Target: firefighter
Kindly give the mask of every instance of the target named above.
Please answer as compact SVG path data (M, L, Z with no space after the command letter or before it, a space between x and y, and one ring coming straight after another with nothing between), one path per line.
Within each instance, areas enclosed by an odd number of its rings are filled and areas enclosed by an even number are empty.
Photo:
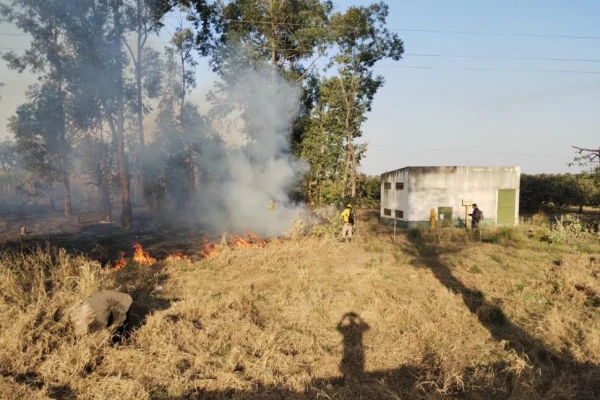
M348 204L344 210L341 214L344 223L342 229L342 241L346 241L346 237L350 241L352 237L355 220L355 215L352 209L352 204Z
M75 306L72 310L70 316L75 328L77 334L82 335L92 331L112 327L116 328L117 332L121 334L128 328L132 328L137 317L131 313L131 309L133 302L131 295L111 290L103 290L89 297Z

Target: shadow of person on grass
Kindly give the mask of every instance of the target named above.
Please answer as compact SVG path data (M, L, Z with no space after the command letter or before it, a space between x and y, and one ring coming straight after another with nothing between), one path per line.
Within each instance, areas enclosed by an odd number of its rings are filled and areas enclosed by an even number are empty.
M506 316L501 307L501 301L491 301L486 298L483 292L474 288L470 288L454 276L448 264L444 262L441 256L464 250L464 246L441 246L418 229L407 233L410 248L404 248L405 252L417 255L413 262L414 266L428 268L444 286L461 297L465 305L472 314L476 315L479 321L490 333L496 341L507 343L508 347L520 355L525 355L537 373L532 375L531 385L537 392L542 394L554 390L553 383L559 380L565 385L573 389L571 398L591 400L600 398L600 366L587 363L578 363L568 350L557 352L515 324Z
M369 325L363 321L359 315L353 312L349 312L344 315L336 328L343 335L343 356L340 363L340 371L343 375L344 381L363 380L365 373L365 353L363 343L363 337L365 332L369 329Z

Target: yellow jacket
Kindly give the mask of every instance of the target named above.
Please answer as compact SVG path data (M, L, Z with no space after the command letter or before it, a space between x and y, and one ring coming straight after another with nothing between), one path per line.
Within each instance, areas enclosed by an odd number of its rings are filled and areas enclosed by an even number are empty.
M341 214L345 223L349 223L350 209L348 208L346 208Z

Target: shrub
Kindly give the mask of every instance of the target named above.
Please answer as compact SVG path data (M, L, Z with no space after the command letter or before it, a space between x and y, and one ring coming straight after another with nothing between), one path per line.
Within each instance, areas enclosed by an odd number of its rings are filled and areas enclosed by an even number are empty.
M568 215L564 215L559 218L555 216L555 221L551 226L549 232L545 235L544 240L550 243L566 243L570 241L580 239L592 231L588 225L583 222L578 216Z

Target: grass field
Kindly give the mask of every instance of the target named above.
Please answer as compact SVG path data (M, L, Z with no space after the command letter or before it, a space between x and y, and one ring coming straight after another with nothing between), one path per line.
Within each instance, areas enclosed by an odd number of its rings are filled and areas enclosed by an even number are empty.
M95 262L61 252L42 250L31 256L4 254L0 268L0 397L14 399L310 399L599 399L600 391L600 241L591 234L556 245L543 240L545 227L488 228L478 236L454 228L437 231L415 230L398 234L395 241L373 218L364 213L359 237L353 243L341 243L335 239L306 236L271 242L264 247L222 250L220 255L197 262L168 259L148 268L131 263L117 272L106 272ZM144 325L122 344L110 345L109 332L100 332L77 340L65 317L72 303L101 289L114 288L130 293L135 300L153 309Z

